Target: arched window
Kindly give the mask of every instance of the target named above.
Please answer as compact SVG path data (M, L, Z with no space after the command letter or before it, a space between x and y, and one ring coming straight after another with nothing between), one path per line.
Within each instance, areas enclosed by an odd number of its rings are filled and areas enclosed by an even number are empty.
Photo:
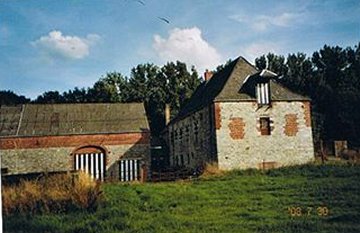
M105 148L98 146L93 146L89 145L87 146L83 146L76 149L74 151L72 154L73 158L73 162L74 170L79 171L79 170L83 171L87 173L93 178L103 181L105 177L106 173L106 154L107 152Z

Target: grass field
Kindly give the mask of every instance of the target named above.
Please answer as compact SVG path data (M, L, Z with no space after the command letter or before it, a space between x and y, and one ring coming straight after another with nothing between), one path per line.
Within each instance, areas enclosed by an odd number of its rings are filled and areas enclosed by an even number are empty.
M103 200L95 212L78 211L64 214L47 214L31 216L12 216L4 219L4 228L5 232L121 232L167 232L307 232L360 232L360 165L306 165L302 166L284 168L263 172L254 170L234 171L219 177L209 177L191 181L181 181L169 183L125 184L106 184L102 187L104 194Z

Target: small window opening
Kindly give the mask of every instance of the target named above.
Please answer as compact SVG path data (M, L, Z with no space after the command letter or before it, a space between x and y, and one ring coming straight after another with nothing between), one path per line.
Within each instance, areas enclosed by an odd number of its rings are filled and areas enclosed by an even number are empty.
M271 133L270 122L270 118L266 117L262 117L261 119L260 117L260 127L261 135L270 135Z

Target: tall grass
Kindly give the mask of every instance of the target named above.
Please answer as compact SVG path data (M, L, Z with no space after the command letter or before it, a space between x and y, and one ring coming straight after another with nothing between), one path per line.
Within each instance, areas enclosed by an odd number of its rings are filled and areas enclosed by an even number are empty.
M22 180L19 184L6 186L3 187L3 215L43 213L55 213L66 212L79 209L86 209L88 210L96 208L96 206L101 194L99 184L92 179L88 174L82 172L75 174L65 174L43 177L37 180Z
M220 169L219 168L217 163L208 163L206 164L205 165L203 171L201 175L201 178L208 178L216 176L221 176L225 174L225 171Z

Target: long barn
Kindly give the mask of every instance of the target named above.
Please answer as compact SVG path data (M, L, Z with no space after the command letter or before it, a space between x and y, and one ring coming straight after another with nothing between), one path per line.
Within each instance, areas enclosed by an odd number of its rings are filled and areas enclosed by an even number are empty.
M124 181L140 179L140 166L148 167L150 160L150 131L143 103L126 103L98 104L88 104L30 104L15 106L0 106L0 150L2 161L1 168L4 176L17 175L83 170L88 173L94 178L99 180L110 179L118 179Z

